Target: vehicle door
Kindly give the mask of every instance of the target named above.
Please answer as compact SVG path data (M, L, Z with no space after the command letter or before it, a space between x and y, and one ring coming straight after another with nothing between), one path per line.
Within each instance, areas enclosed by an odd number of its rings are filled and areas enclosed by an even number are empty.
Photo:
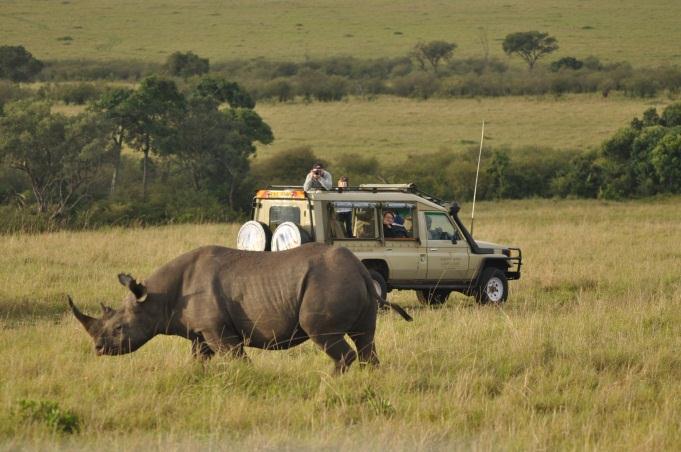
M398 230L398 234L386 234L386 226L382 226L385 259L390 269L390 281L397 281L420 280L426 278L427 264L425 249L425 244L419 241L418 226L416 204L400 202L383 202L380 218L384 218L386 213L392 214L394 219L393 227Z
M427 279L438 281L459 281L464 280L468 277L469 257L469 246L456 226L445 212L437 211L421 211L422 229L425 235L428 266L427 271Z

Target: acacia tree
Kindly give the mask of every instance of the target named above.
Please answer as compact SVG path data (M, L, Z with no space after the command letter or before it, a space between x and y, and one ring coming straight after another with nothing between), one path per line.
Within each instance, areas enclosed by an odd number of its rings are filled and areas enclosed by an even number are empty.
M51 219L68 214L88 196L91 183L96 179L107 159L106 145L107 135L106 127L98 116L91 113L85 113L71 117L52 113L50 104L21 101L6 105L6 114L0 118L0 159L11 167L24 173L29 180L36 203L38 213L49 214Z
M185 98L178 90L173 81L151 76L143 80L139 89L132 93L121 105L121 115L125 117L127 130L124 137L126 143L131 147L143 153L143 199L146 199L148 180L148 163L150 152L158 152L167 147L165 143L173 141L173 136L177 130L177 126L185 109Z
M114 194L117 184L119 175L121 155L121 151L124 140L132 125L133 119L130 114L127 102L133 94L133 90L125 88L118 88L107 92L103 95L91 106L90 110L99 113L108 120L111 126L110 130L111 150L114 168L110 188L110 194Z
M0 46L0 79L8 79L15 82L30 81L35 75L41 71L44 65L40 60L35 59L31 53L26 50L23 46Z
M416 44L411 54L412 56L417 62L422 70L427 71L427 63L432 68L433 72L437 72L438 65L442 60L447 61L452 57L453 51L457 48L457 44L439 40L435 40L427 43L421 42Z
M172 154L190 171L195 190L210 190L225 198L230 207L235 208L237 191L249 169L249 158L255 151L254 141L266 144L273 142L272 130L252 108L237 107L219 110L222 97L218 91L201 89L206 87L207 83L200 83L196 90L188 99L186 112L178 126L178 133L172 142L168 141L165 153ZM238 85L234 84L240 92Z
M507 35L502 44L503 51L508 55L517 54L528 64L529 70L532 70L538 59L553 52L559 48L556 39L546 33L535 31L530 31L526 32L518 32Z

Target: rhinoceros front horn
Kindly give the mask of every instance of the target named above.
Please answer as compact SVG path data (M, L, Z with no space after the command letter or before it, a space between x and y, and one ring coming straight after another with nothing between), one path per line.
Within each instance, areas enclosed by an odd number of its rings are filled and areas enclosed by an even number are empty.
M80 322L84 327L89 334L94 337L94 326L98 320L95 318L86 315L81 312L74 304L70 296L67 295L69 305L74 315Z

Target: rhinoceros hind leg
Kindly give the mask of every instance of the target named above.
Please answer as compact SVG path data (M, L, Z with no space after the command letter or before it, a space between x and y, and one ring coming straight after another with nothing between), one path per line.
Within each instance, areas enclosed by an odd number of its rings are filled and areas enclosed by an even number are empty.
M334 370L334 374L343 374L357 357L356 353L346 341L343 334L326 334L324 335L310 335L311 340L323 349L333 360L335 365Z
M351 334L350 336L356 346L358 353L358 357L360 365L364 365L368 364L374 366L378 366L380 363L377 354L373 334L363 333L365 334Z

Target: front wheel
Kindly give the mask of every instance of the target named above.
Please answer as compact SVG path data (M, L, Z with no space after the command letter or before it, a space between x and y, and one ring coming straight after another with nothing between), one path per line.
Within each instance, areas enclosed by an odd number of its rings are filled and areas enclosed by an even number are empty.
M506 301L508 297L508 282L504 272L497 268L492 267L484 270L481 276L477 291L475 295L477 302L481 304L500 304Z
M426 305L439 305L444 304L447 300L449 296L451 291L443 289L426 289L424 290L416 290L417 298L420 303Z

